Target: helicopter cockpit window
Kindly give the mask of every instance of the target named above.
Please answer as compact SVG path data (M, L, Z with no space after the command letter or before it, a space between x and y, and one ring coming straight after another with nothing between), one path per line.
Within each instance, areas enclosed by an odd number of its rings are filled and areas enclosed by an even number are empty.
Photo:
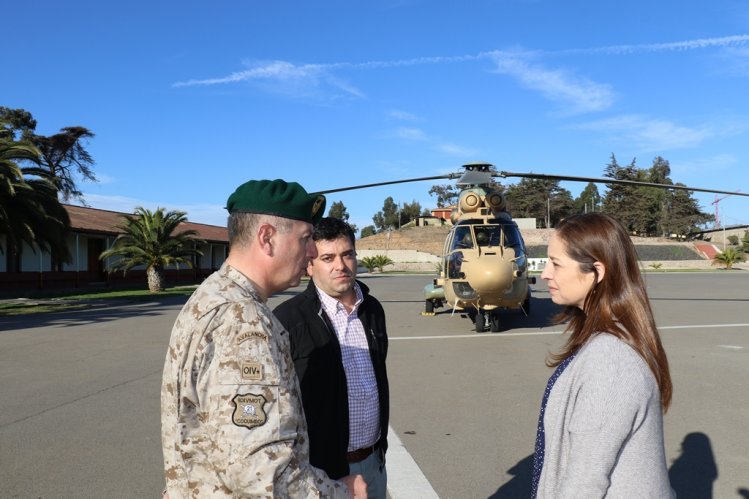
M525 271L527 265L527 261L525 252L525 248L522 236L517 226L507 224L503 226L504 230L504 246L514 249L516 259L516 263L520 271Z
M461 250L474 248L473 237L469 226L457 226L455 231L450 248L450 253L445 256L446 260L449 278L458 279L464 277L461 269L464 255Z
M488 225L484 226L474 226L474 230L477 244L482 247L491 246L499 246L501 239L501 228L497 225Z
M457 227L455 231L455 235L453 239L452 250L458 249L462 249L473 248L473 238L471 234L470 227L467 226L463 227Z
M473 228L477 244L481 247L494 247L502 245L506 248L513 248L515 255L515 262L521 271L525 270L527 263L522 237L517 227L513 224L493 224L491 225L474 225Z

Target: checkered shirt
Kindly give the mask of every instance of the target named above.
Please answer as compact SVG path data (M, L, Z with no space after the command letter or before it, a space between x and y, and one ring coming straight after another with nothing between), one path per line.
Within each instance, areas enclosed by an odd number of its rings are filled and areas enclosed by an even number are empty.
M364 327L358 316L358 309L363 300L363 295L358 283L354 283L356 302L352 311L348 313L344 305L318 288L317 289L323 308L333 325L341 348L343 365L347 381L349 414L349 436L348 451L374 446L379 438L379 403L378 390Z

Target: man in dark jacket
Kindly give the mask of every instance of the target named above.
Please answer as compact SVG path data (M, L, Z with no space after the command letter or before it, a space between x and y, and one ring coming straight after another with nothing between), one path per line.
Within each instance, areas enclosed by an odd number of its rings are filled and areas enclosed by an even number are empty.
M340 219L328 217L321 220L315 228L313 236L319 255L309 263L307 270L311 278L306 290L278 306L273 312L290 334L292 356L301 387L303 406L309 430L310 462L334 479L354 473L361 473L367 483L369 498L385 498L387 494L387 479L385 464L389 410L389 394L386 365L388 343L384 311L378 300L371 296L367 287L355 279L357 267L354 233L349 225Z

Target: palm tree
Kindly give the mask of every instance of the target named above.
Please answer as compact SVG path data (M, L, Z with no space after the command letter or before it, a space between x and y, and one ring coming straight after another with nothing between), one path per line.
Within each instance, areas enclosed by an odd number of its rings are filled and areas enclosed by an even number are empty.
M744 253L738 250L734 247L726 247L724 251L717 254L713 259L713 265L725 265L726 269L732 269L733 264L737 262L743 262L746 258Z
M121 257L112 264L112 270L121 270L125 273L135 266L142 265L146 266L148 285L150 292L161 292L164 288L164 268L169 265L175 265L178 269L181 263L192 268L191 256L202 255L201 251L195 248L195 244L204 242L196 236L196 230L185 230L175 233L181 224L187 220L185 211L167 211L163 208L158 208L153 212L142 207L136 207L134 215L124 215L125 221L119 228L125 231L117 237L112 247L101 254L100 259L116 256Z
M59 262L71 259L66 239L70 224L68 214L57 198L57 187L36 167L20 168L17 161L38 162L39 152L31 143L14 141L6 130L0 129L0 234L5 236L8 251L12 254L21 252L24 242L34 250L38 249L50 252Z

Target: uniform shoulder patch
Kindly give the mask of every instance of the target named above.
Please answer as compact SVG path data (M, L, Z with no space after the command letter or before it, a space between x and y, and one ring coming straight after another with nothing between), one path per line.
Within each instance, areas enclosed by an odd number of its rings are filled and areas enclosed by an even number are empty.
M263 381L263 365L259 362L245 361L241 361L241 376L243 380L250 380Z
M266 398L262 395L249 393L245 394L238 394L232 398L232 402L235 406L232 416L232 421L236 426L245 427L249 429L263 425L267 421L267 417L264 406L267 402Z
M268 341L268 335L261 331L247 331L237 336L236 341L238 345L250 339L256 338L264 341Z

